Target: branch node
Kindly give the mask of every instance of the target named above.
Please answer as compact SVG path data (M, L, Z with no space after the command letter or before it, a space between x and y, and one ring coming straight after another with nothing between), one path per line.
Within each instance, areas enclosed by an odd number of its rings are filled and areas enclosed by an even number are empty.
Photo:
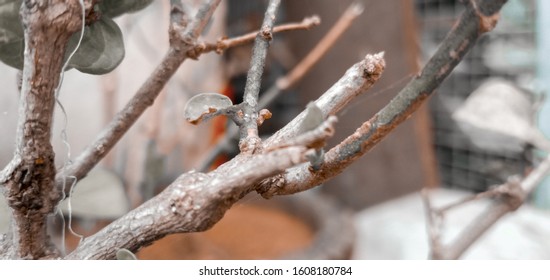
M524 202L527 196L526 192L525 192L521 186L521 178L518 176L512 176L507 180L506 184L500 185L497 189L500 198L504 200L510 208L512 212L513 211L517 210Z
M369 81L373 83L377 81L386 67L384 57L385 52L380 52L376 54L367 54L364 60L364 64L363 77Z
M242 154L253 154L261 151L262 149L261 145L262 141L261 140L255 133L256 131L252 129L247 129L247 137L245 138L240 139L239 144L239 148Z
M272 117L272 113L267 109L264 109L260 110L258 119L257 120L257 125L260 126L262 125L264 121L270 119Z
M259 184L257 190L256 188L256 192L266 199L269 199L278 194L278 191L285 186L286 182L285 183L285 178L283 174L278 174L278 175L271 177L268 179Z
M271 29L272 28L267 27L263 27L261 30L260 35L263 39L267 41L271 41L273 39L273 35Z
M500 16L500 12L497 12L491 15L486 15L480 11L480 10L476 2L476 0L470 0L470 3L475 14L478 18L479 22L479 30L480 34L492 31L495 27L499 20Z

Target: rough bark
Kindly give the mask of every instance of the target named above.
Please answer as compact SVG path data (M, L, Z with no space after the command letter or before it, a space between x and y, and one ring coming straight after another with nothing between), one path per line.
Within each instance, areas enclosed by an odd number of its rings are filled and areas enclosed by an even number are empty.
M13 159L3 173L0 183L4 185L3 192L11 209L12 221L10 236L12 245L8 254L15 258L34 259L56 257L56 252L51 245L46 230L46 218L54 209L61 197L61 191L55 188L55 174L54 153L50 142L55 99L55 92L59 82L67 42L70 36L81 27L81 7L77 1L68 1L52 0L50 1L24 1L21 10L21 15L24 28L25 44L25 54L16 138L16 148Z
M291 147L261 155L241 155L210 173L189 172L182 175L171 184L160 194L111 224L92 236L84 239L76 249L65 258L70 259L113 259L118 249L124 248L135 252L140 248L171 233L194 232L206 230L218 222L232 205L245 195L253 190L248 183L255 182L278 173L289 167L304 161L307 149L303 147Z

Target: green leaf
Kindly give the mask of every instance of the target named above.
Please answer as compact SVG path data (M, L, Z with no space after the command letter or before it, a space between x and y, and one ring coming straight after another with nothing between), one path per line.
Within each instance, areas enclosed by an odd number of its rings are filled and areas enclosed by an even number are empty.
M20 0L0 0L0 60L8 65L19 69L23 69L23 57L24 39L23 28L19 16L19 11L22 1Z
M184 109L184 116L186 120L193 124L197 124L204 120L205 120L223 113L223 110L227 109L233 105L231 100L227 96L217 93L202 93L196 95L189 99Z
M103 16L100 20L85 28L84 36L80 47L70 61L69 66L73 67L82 72L90 74L104 74L110 72L120 64L124 57L125 53L122 32L116 23L110 18ZM67 48L66 57L76 47L80 34L75 32L69 42L69 47Z
M102 14L112 18L119 16L125 13L129 13L136 12L146 7L154 1L152 0L104 0L97 5Z

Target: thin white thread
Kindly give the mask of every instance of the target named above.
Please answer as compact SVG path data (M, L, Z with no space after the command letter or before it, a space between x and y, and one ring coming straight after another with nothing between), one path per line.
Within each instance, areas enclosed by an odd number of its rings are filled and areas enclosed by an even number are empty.
M61 70L59 83L55 91L55 98L56 102L59 106L63 116L64 122L60 135L61 140L65 146L67 151L66 158L62 168L63 169L72 163L70 159L71 157L71 147L68 141L67 133L68 117L65 109L59 99L60 90L64 79L64 74L68 66L70 61L80 47L85 31L85 6L83 0L78 0L81 7L81 27L79 39L76 46L72 51L63 65ZM72 234L80 238L81 242L84 236L76 233L72 228L72 214L71 201L72 191L77 182L77 178L73 176L63 176L62 193L62 200L67 198L65 191L66 183L68 177L72 177L73 179L69 193L69 197L67 202L68 208L68 228L71 233ZM62 216L63 223L62 234L62 248L64 254L66 249L65 230L65 222L63 214ZM62 211L60 210L62 215Z
M69 197L67 201L68 219L68 228L71 234L72 234L80 239L79 244L84 238L84 236L75 232L72 227L72 202L71 204L72 193L77 182L77 178L74 176L66 176L73 179L73 183L71 185L69 192Z
M63 255L66 255L66 251L65 236L65 221L62 209L58 206L56 212L56 214L59 214L62 222L61 239L61 251Z
M357 102L351 102L344 110L343 109L339 115L341 116L345 115L348 111L355 107L360 105L364 102L373 98L383 93L393 89L400 85L405 81L410 78L417 74L413 73L410 73L389 85L377 91L372 93L368 93L365 95L359 98Z
M65 62L62 68L62 70L60 74L60 81L57 87L55 92L56 98L58 97L62 83L63 83L64 73L70 61L75 54L76 52L79 48L83 39L84 32L85 28L85 6L83 0L79 0L79 3L81 7L82 13L82 21L80 35L79 39L75 48L70 54L68 58Z

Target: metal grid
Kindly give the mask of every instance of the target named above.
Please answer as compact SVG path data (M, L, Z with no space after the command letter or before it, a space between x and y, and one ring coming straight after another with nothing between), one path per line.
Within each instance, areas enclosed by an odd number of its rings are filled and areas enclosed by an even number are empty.
M447 187L481 191L494 184L501 183L509 176L515 174L522 174L529 165L529 152L517 153L504 152L496 153L481 150L472 145L451 117L451 113L483 82L492 77L501 77L520 86L529 88L535 77L535 64L529 61L529 51L534 51L535 43L535 0L510 0L503 9L501 19L496 29L481 38L476 45L441 86L437 89L438 93L430 101L434 133L434 143L442 184ZM464 9L464 1L448 0L416 0L416 8L421 30L421 44L424 58L428 58L433 53ZM507 60L506 56L515 52L517 56L511 65L500 63L499 59ZM521 57L522 52L528 56Z

